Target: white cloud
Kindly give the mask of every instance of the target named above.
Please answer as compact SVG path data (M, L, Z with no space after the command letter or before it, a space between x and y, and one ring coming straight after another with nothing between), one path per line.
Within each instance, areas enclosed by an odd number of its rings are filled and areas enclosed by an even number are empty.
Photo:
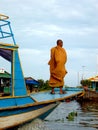
M37 24L31 25L27 27L25 27L22 31L21 29L20 33L25 34L29 36L33 36L34 35L44 37L44 36L46 37L55 36L59 34L68 35L73 35L78 36L78 35L82 36L81 35L85 36L89 35L93 35L97 33L98 33L98 26L97 28L95 27L74 27L60 26L53 24L44 24L41 23Z
M48 62L49 56L49 52L40 50L30 49L21 49L19 50L21 58L25 64L26 60L28 64L29 62L33 64L35 67L35 65L39 65L39 67L43 65L43 64L47 64Z
M89 73L91 73L95 72L96 68L95 62L95 58L98 51L96 48L98 48L98 35L97 37L98 31L98 0L81 0L83 1L75 0L48 0L50 1L42 0L20 0L11 0L7 1L5 0L1 0L0 3L0 12L4 14L9 15L12 25L12 29L14 30L16 41L17 41L20 48L19 50L23 68L25 75L31 75L36 78L37 78L41 77L45 79L49 77L49 67L47 63L49 59L50 47L55 46L57 38L62 38L64 42L64 48L65 46L68 52L68 61L67 65L68 71L69 72L65 79L67 84L73 85L74 86L76 84L77 80L77 71L79 71L82 65L88 66L85 68L88 69Z
M20 59L22 64L24 75L25 76L32 76L34 78L39 79L43 79L48 80L49 78L49 67L48 65L49 55L47 51L42 51L31 49L20 49L19 51L20 55Z

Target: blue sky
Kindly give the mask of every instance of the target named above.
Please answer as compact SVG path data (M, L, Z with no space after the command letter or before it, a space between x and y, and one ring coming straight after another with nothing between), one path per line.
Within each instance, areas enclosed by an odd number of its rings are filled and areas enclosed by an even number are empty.
M3 14L8 15L10 18L11 24L17 44L19 45L19 50L20 58L25 78L27 76L31 76L36 79L41 79L48 80L49 78L49 68L48 64L47 64L50 57L50 48L56 45L56 40L60 38L61 39L62 39L64 43L64 47L67 51L68 59L66 66L68 73L65 78L65 84L69 86L77 86L79 83L79 79L80 81L83 75L84 78L88 78L97 74L98 74L98 0L47 0L49 1L43 0L0 0L0 13ZM0 62L0 68L3 68L9 71L10 69L10 64L5 61L2 59Z

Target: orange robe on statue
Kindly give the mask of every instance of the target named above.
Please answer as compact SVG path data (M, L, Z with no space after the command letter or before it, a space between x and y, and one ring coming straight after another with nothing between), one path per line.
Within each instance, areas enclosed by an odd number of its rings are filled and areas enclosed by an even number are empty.
M67 72L65 66L66 61L67 63L67 55L65 49L59 46L55 46L57 47L53 47L51 50L51 58L49 62L48 61L48 65L50 65L50 76L49 85L52 87L59 87L64 85L64 78Z

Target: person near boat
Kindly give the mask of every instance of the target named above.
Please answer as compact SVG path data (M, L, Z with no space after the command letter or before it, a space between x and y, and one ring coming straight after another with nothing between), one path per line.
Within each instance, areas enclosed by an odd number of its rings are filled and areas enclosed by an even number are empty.
M53 87L52 88L51 94L55 94L54 88L59 87L60 89L60 94L63 94L64 92L62 89L64 85L64 78L67 73L67 71L65 67L65 65L67 61L67 55L66 51L63 47L63 41L60 39L58 39L56 44L57 44L55 47L51 48L50 59L48 63L48 64L50 67L50 73L49 86Z

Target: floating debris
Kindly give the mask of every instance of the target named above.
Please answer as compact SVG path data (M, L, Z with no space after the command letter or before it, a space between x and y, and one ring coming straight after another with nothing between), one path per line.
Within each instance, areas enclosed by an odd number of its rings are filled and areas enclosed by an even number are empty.
M66 118L70 121L74 121L75 116L77 116L77 112L73 112L75 111L71 112L70 112Z

